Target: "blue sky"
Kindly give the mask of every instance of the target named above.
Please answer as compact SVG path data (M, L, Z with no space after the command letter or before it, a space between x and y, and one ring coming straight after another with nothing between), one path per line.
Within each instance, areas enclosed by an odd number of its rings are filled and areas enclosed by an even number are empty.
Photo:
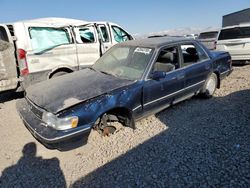
M45 17L62 17L79 19L93 21L93 20L104 21L111 21L119 24L132 33L142 33L155 32L170 29L185 27L207 27L212 26L217 27L221 26L222 16L229 13L247 8L250 8L250 0L170 0L172 1L164 0L127 0L121 1L107 0L103 1L65 0L4 0L0 0L1 13L0 18L0 23L26 19Z

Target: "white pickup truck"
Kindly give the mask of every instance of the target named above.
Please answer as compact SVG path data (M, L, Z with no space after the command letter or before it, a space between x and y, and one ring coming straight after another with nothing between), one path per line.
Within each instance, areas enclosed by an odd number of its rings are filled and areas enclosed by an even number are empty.
M9 24L0 24L0 40L3 48L0 47L0 91L12 90L13 89L22 90L35 83L71 72L93 65L96 60L108 49L114 44L128 40L133 40L132 36L117 24L109 22L89 22L80 20L61 18L44 18L32 20L22 21Z

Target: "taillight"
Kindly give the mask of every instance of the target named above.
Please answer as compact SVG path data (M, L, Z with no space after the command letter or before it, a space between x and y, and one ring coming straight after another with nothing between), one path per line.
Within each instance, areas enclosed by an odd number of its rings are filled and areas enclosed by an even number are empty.
M18 49L17 53L18 52L17 56L18 54L18 60L19 64L20 74L23 76L29 74L29 71L26 59L26 51L22 49Z

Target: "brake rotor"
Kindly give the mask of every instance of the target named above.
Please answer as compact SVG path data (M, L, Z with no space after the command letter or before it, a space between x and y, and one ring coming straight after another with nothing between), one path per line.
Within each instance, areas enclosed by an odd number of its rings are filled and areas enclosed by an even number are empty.
M102 131L102 135L105 136L109 136L110 134L114 134L116 130L116 127L112 126L107 126L103 128Z

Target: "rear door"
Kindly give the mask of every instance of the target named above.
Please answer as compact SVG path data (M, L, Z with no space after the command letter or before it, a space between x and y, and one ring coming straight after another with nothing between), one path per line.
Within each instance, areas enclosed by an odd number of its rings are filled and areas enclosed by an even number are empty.
M13 89L17 88L18 78L17 80L17 75L16 62L14 52L15 54L13 41L10 33L9 30L6 25L0 25L0 91L4 91Z
M77 55L76 51L76 47L73 40L70 29L69 27L58 27L50 25L44 24L35 24L25 23L25 27L28 33L27 36L30 40L28 40L28 47L24 50L26 50L26 57L29 70L29 73L34 73L32 74L38 73L40 78L42 75L46 78L50 72L59 68L69 68L74 70L78 69Z
M76 41L77 55L80 68L85 68L90 66L94 64L97 59L101 56L101 47L96 28L95 24L87 24L89 25L77 26L79 27L74 27L74 30Z
M180 44L180 48L182 61L181 66L182 68L185 72L185 90L183 91L186 95L191 94L197 91L202 87L206 80L212 69L212 63L208 55L204 49L198 44L195 42L190 42L186 43Z

